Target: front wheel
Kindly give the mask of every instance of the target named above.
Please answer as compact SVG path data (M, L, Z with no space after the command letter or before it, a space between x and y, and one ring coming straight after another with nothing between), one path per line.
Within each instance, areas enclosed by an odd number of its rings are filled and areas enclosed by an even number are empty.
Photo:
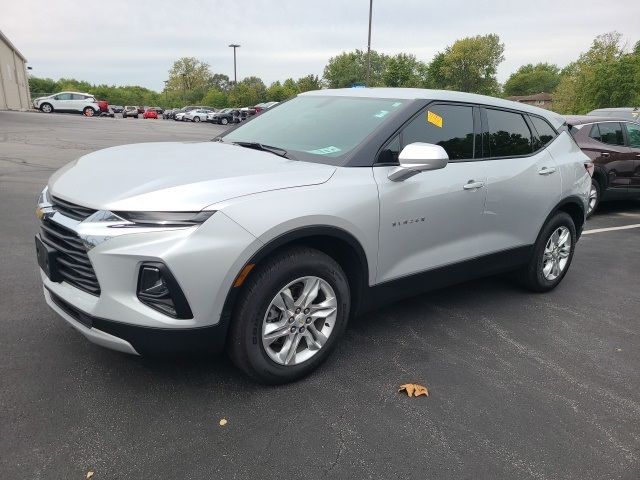
M350 305L350 294L347 279L341 267L332 258L317 250L304 247L296 247L277 254L260 265L249 275L233 317L228 348L228 353L236 365L253 378L268 384L279 384L294 381L307 375L316 368L328 357L346 328Z
M45 113L49 113L53 112L53 108L51 104L47 103L43 103L40 107L40 110Z
M227 125L228 123L228 119L226 118L222 118L220 121L221 124L223 125Z
M595 211L599 203L601 196L601 188L599 182L595 179L591 179L591 186L589 194L587 213L587 218L591 217Z
M201 121L200 117L196 116L197 117L194 117L193 121L197 123L199 123Z
M538 292L550 291L560 283L566 274L571 263L577 238L575 225L571 216L564 212L558 212L544 225L537 239L532 257L527 265L520 272L522 282L526 288Z
M95 113L96 113L94 109L90 107L85 107L83 111L83 115L87 117L93 117Z

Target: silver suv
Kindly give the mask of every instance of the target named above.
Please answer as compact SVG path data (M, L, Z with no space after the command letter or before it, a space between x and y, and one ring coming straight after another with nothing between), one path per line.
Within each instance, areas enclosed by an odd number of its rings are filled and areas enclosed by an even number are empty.
M179 350L227 351L236 364L248 374L265 383L288 382L308 374L329 355L345 330L349 318L385 302L478 277L515 270L525 287L540 292L554 289L567 273L585 218L590 181L587 159L567 132L562 118L548 111L495 98L462 93L414 89L348 89L307 92L277 106L210 142L141 144L114 147L86 155L55 172L40 197L37 210L42 226L35 240L47 304L93 343L134 354L167 353Z

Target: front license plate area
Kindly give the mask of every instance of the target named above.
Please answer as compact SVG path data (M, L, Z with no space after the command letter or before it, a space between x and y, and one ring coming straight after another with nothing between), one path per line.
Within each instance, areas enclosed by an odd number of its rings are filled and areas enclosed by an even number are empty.
M58 252L44 243L40 237L40 235L36 235L35 240L38 263L40 267L51 281L56 282L61 282L62 278L59 271L57 260L57 256Z

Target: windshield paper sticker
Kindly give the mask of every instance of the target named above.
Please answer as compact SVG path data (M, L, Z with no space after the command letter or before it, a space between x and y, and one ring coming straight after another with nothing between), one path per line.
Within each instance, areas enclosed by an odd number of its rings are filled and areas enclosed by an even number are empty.
M402 105L402 102L396 102L394 103L390 106L394 107L394 108L399 106Z
M440 128L444 127L443 126L443 118L435 113L430 111L427 111L427 121L432 124Z
M309 153L321 155L325 155L334 153L338 153L342 150L337 147L333 146L329 146L329 147L322 148L314 150L308 150L307 152Z
M378 118L382 118L388 114L390 112L385 110L381 110L377 113L373 115Z

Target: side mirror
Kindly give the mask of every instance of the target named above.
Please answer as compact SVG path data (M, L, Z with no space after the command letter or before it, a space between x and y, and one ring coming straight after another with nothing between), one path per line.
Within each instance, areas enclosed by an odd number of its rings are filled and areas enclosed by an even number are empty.
M441 146L427 143L416 142L405 146L399 155L399 160L400 166L391 171L387 177L392 181L402 181L424 171L442 169L447 165L449 158L447 153Z

